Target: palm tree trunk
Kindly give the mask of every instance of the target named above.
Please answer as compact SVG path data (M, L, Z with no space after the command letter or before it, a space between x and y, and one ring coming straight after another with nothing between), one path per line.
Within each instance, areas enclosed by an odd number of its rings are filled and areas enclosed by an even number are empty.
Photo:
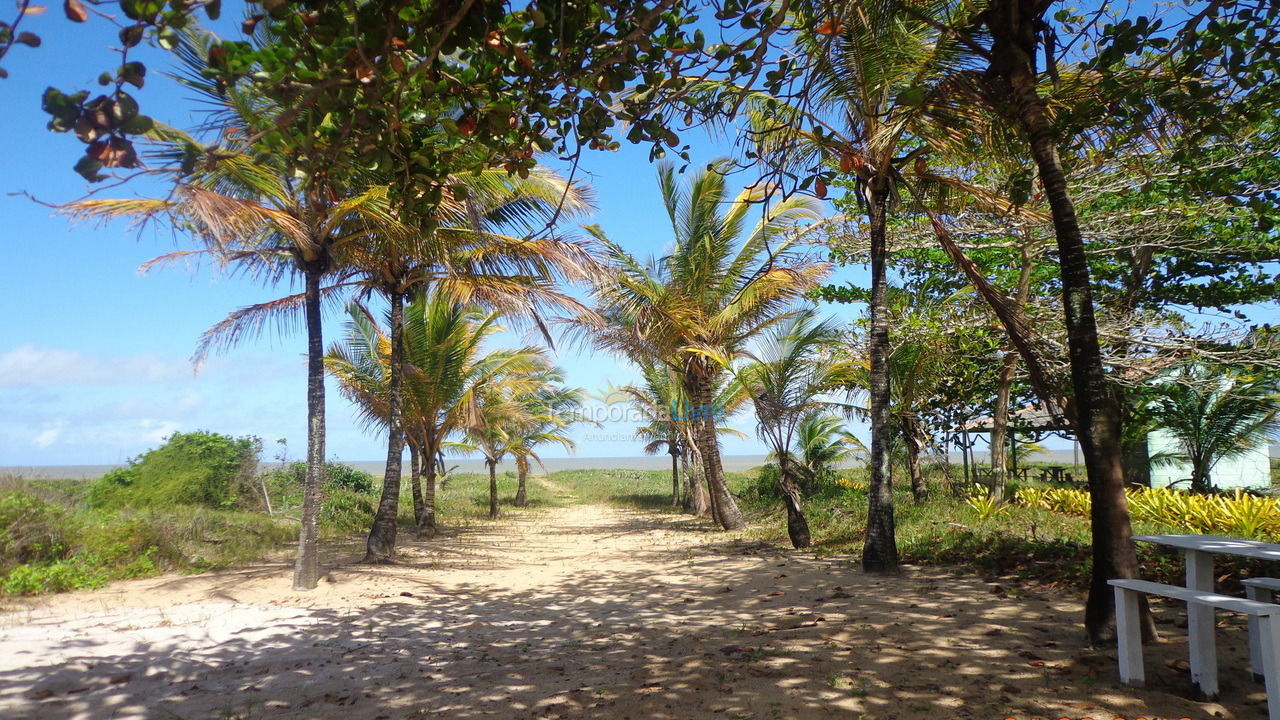
M728 490L723 471L716 433L716 420L717 408L713 407L712 391L709 379L702 374L695 378L695 396L697 404L699 440L712 506L717 521L724 530L738 530L745 526L741 513L734 499Z
M1001 369L997 377L996 397L992 420L992 426L990 438L990 458L992 473L991 495L997 499L1003 499L1005 494L1007 461L1006 456L1007 431L1009 422L1011 389L1016 368L1017 355L1011 351L1006 351L1002 359Z
M518 476L518 487L513 504L518 507L523 507L527 506L527 488L528 460L523 457L517 457L516 461Z
M928 492L922 472L920 458L923 444L920 439L919 430L914 421L904 422L903 437L907 464L911 482L911 487L913 498L916 502L923 502L927 500Z
M489 473L489 515L490 519L497 519L499 516L498 491L496 476L496 460L490 459L486 459Z
M402 400L403 314L403 294L394 291L388 293L390 308L391 355L389 365L388 400L388 450L382 491L374 522L368 537L366 555L362 562L371 563L386 563L394 559L397 529L398 504L400 491L404 437L401 425Z
M425 503L422 495L421 476L422 458L416 442L410 442L408 445L410 453L411 488L415 525L419 525L425 511Z
M673 438L669 438L668 441L669 452L671 459L672 493L673 491L672 503L672 507L679 507L681 502L679 470L678 463L679 452L676 448L675 442Z
M323 482L325 450L325 395L323 358L322 317L320 286L323 268L318 262L304 264L305 286L305 316L307 331L307 399L308 421L307 458L301 513L301 526L292 586L296 590L315 589L319 579L317 520L320 507L320 492Z
M794 481L791 467L785 450L779 451L775 448L775 452L778 457L779 467L779 482L787 512L787 526L789 538L794 548L799 549L811 547L811 538L809 528L801 507L801 494Z
M1091 642L1100 643L1114 614L1113 592L1106 582L1112 578L1137 578L1139 568L1131 536L1131 526L1124 489L1120 404L1106 377L1095 318L1090 276L1083 238L1057 150L1055 134L1036 88L1035 58L1038 42L1038 24L1047 5L1037 0L999 0L990 5L985 15L992 37L992 68L1005 82L1022 129L1026 133L1050 207L1057 240L1071 372L1075 399L1076 428L1085 460L1092 504L1093 568L1084 624ZM1154 636L1154 624L1144 611L1143 633Z
M692 470L689 461L689 451L687 446L682 446L679 458L682 479L681 498L682 509L686 512L692 512L694 504L694 485L692 475Z
M437 469L434 452L429 441L424 446L422 458L422 466L424 481L423 513L419 519L417 532L420 537L434 537L438 530L436 519L436 473Z
M870 454L869 507L862 563L864 570L871 572L894 572L899 568L890 470L889 436L892 431L889 420L890 392L888 368L889 340L887 310L885 306L887 287L886 267L887 259L887 215L889 195L884 180L875 180L870 188L869 219L871 265L871 294L869 306L871 325L869 342L871 441Z
M1002 359L1002 366L997 378L997 388L995 408L992 417L992 431L990 436L992 473L992 495L997 499L1003 499L1006 492L1006 460L1005 445L1009 423L1011 390L1018 360L1016 349L1008 349ZM1031 239L1029 229L1024 234L1024 240L1020 250L1020 268L1018 286L1015 297L1015 303L1020 311L1026 306L1030 293L1030 284L1033 265L1030 250Z

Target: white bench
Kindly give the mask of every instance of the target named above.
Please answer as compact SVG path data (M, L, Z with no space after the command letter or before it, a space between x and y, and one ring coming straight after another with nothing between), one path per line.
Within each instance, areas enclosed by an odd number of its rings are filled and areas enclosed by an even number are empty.
M1113 579L1108 582L1114 588L1116 604L1118 663L1122 682L1132 686L1141 686L1145 683L1139 617L1139 594L1168 597L1204 608L1211 614L1215 609L1248 615L1251 653L1256 649L1254 672L1260 670L1265 682L1270 720L1280 720L1280 651L1280 605L1182 587L1131 579ZM1215 698L1218 692L1216 647L1212 621L1205 633L1189 632L1189 646L1192 678L1205 698ZM1279 582L1270 589L1280 589Z
M1274 578L1252 578L1241 581L1245 588L1247 598L1256 601L1269 603L1273 602L1273 593L1280 590L1280 579ZM1255 681L1264 681L1263 672L1261 633L1259 622L1255 616L1249 616L1250 662Z

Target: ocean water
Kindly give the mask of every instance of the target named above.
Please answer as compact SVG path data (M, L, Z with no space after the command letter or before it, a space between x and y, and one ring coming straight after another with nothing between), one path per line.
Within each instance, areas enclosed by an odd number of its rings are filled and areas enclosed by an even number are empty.
M670 457L666 454L657 456L623 457L573 457L544 459L545 468L550 472L565 470L608 469L661 470L670 469ZM63 478L90 479L98 477L120 465L43 465L39 466L0 466L0 476L19 476L27 478ZM764 464L765 455L727 455L722 458L725 469L733 471L746 470ZM477 458L446 458L446 464L451 467L456 465L459 472L485 472L484 462ZM375 475L384 474L385 461L352 461L334 459ZM515 471L515 466L511 461L499 464L498 472ZM263 462L262 467L268 467L270 463ZM536 462L533 468L538 471Z

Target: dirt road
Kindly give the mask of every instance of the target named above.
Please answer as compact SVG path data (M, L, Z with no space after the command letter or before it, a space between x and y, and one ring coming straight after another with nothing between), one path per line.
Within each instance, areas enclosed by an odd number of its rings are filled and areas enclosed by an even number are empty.
M1147 674L1156 689L1137 691L1116 684L1114 652L1091 652L1081 641L1079 605L936 569L912 569L892 578L866 576L843 560L825 560L745 541L686 517L579 505L518 513L496 522L455 529L433 540L404 542L401 564L385 568L356 565L357 548L332 549L325 561L331 570L316 592L289 591L289 565L284 559L232 572L127 581L103 590L48 597L40 606L0 616L0 718L58 718L579 718L695 720L707 718L851 718L1210 717L1262 718L1261 687L1244 679L1244 634L1234 627L1221 638L1225 707L1185 700L1183 672L1169 666L1185 649L1176 639L1151 650Z

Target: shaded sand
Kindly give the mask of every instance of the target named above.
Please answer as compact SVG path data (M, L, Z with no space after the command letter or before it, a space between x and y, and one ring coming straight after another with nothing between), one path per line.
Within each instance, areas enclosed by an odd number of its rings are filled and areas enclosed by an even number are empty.
M1175 665L1185 654L1180 608L1159 609L1168 640L1148 650L1149 690L1124 689L1115 679L1114 651L1092 652L1082 642L1079 604L938 569L908 568L900 577L869 577L842 560L825 560L734 538L686 517L586 506L514 513L503 521L454 530L432 541L405 543L402 564L391 567L356 566L357 548L334 549L325 561L332 570L314 593L290 592L288 562L272 562L232 572L127 581L100 591L66 594L0 617L0 718L594 718L625 719L796 718L1265 717L1261 686L1248 681L1245 636L1237 623L1219 632L1225 692L1222 704L1190 702L1186 674Z

